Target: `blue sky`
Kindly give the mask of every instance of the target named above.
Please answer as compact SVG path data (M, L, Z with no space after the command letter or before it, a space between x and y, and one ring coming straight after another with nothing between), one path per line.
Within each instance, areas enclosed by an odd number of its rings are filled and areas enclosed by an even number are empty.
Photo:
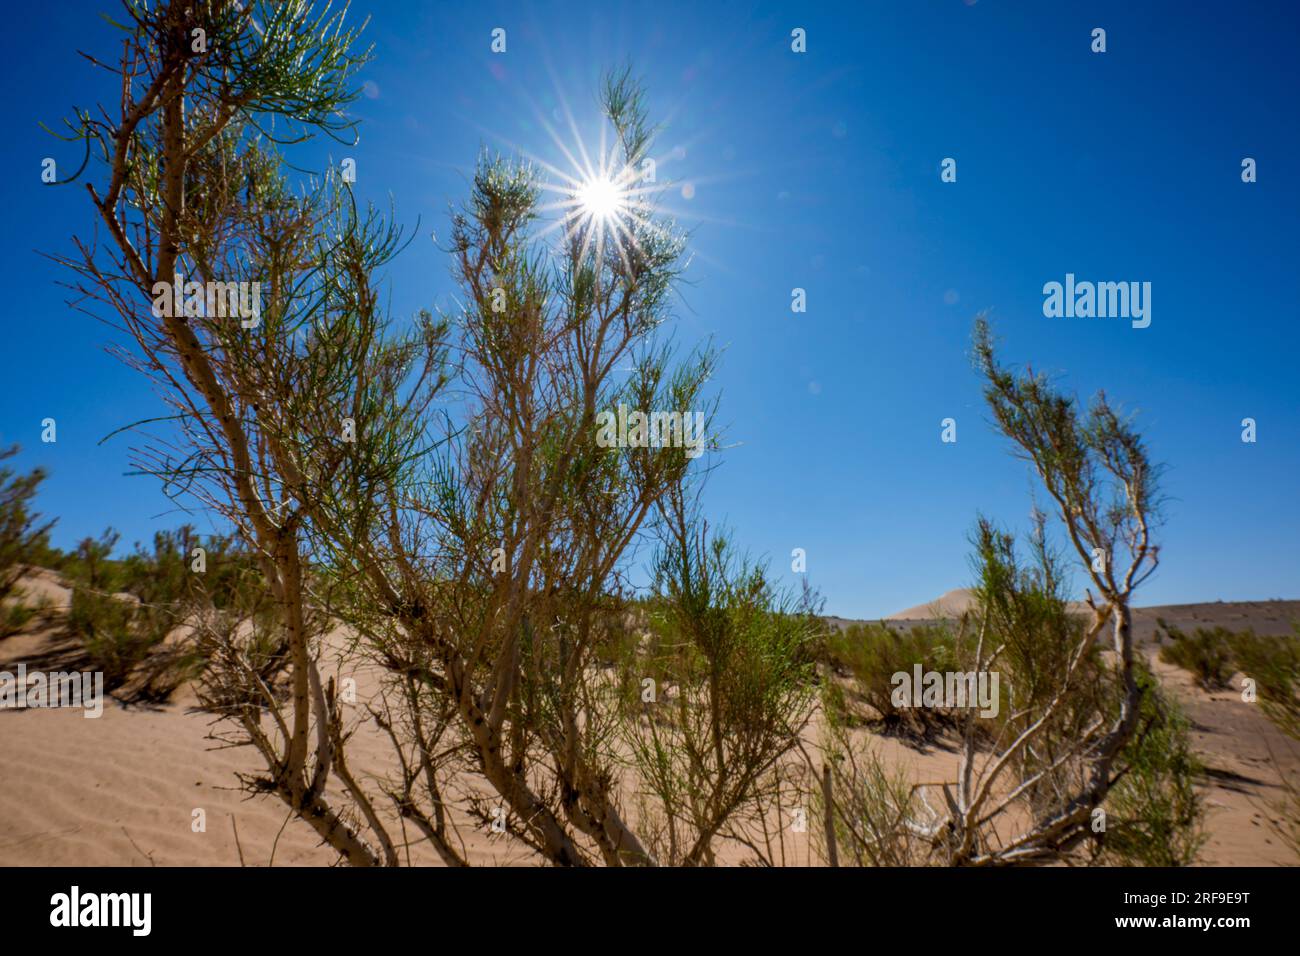
M678 308L677 341L689 345L711 336L725 351L717 380L730 443L706 490L709 511L788 579L791 548L806 549L809 575L836 615L884 615L969 582L966 537L978 510L1023 530L1034 482L989 426L968 356L972 317L989 309L1007 361L1052 371L1082 396L1101 388L1139 416L1154 456L1168 465L1162 569L1139 595L1139 604L1300 596L1300 388L1296 381L1297 318L1297 15L1290 4L897 2L832 5L653 3L423 4L353 0L375 50L356 148L322 140L294 157L306 166L354 156L360 195L386 205L419 234L388 274L394 314L450 302L449 262L434 243L448 234L447 206L462 199L481 145L566 165L544 124L560 127L566 103L589 142L595 137L595 87L602 69L628 62L646 83L652 117L667 123L658 143L667 204L692 233L693 260ZM12 10L3 42L6 212L0 243L8 293L0 442L23 444L21 463L50 469L40 506L60 519L54 541L64 546L111 523L129 542L183 520L150 479L126 476L128 441L101 437L161 407L142 380L102 351L114 332L66 306L58 269L38 253L69 251L71 234L91 235L92 214L82 186L42 187L41 158L74 170L81 156L38 128L114 91L75 51L108 49L113 33L96 16L108 0L76 0ZM1044 318L1042 285L1070 272L1085 280L1152 282L1152 326L1138 330L1122 319ZM58 444L40 443L40 421L58 419ZM1258 183L1241 183L1242 157L1258 160ZM1107 53L1090 52L1092 28L1107 29ZM943 418L957 419L958 442L940 443ZM489 52L494 27L507 29L507 53ZM1240 420L1257 419L1258 442L1242 443ZM791 314L792 288L807 290L807 313ZM807 30L807 54L790 51L792 28ZM957 160L957 183L940 182L943 158Z

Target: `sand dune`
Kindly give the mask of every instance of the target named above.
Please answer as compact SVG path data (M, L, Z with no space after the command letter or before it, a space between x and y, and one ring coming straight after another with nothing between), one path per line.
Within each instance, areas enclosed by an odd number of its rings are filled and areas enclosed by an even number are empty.
M1177 605L1164 605L1133 608L1133 624L1135 637L1140 644L1153 641L1160 621L1189 633L1199 627L1221 626L1237 631L1249 629L1260 635L1292 635L1294 622L1300 621L1300 601L1288 600L1212 602ZM891 623L922 622L956 618L974 607L974 592L968 588L958 588L946 592L933 601L908 608L887 616L884 620ZM1076 601L1070 605L1081 613L1090 613L1085 602Z
M949 591L928 603L908 608L888 616L885 620L926 620L958 617L972 608L974 604L974 592L968 588L957 588Z
M323 865L335 862L334 855L275 798L250 798L237 788L236 773L261 770L254 752L219 748L207 737L212 717L192 709L193 697L182 691L174 702L154 709L107 704L100 719L86 720L81 711L50 709L0 712L0 865L177 865L230 866L247 865ZM1282 865L1296 862L1268 829L1269 805L1280 793L1276 759L1293 775L1300 774L1300 748L1280 735L1260 713L1233 691L1210 694L1198 689L1184 672L1155 660L1155 646L1147 650L1160 677L1184 705L1194 725L1194 744L1209 769L1203 790L1210 810L1204 863ZM1289 633L1290 621L1300 616L1300 602L1241 602L1141 609L1136 616L1145 640L1159 617L1187 626L1221 623L1236 628L1250 626L1263 633ZM953 774L956 756L937 747L920 751L895 738L878 738L881 752L921 780ZM468 857L475 864L536 862L526 850L461 818ZM0 642L0 668L60 649L51 629ZM391 759L381 734L362 728L349 759L365 774L383 774ZM338 659L339 674L355 676L361 701L377 688L377 675ZM32 585L58 606L67 593L54 576L40 574ZM951 613L969 599L969 592L953 591L928 607ZM789 862L807 864L813 860L805 838L794 842ZM413 862L437 865L433 853L420 849L412 851ZM196 832L195 810L204 810L205 829ZM724 862L739 862L743 855L724 853ZM913 621L920 608L900 612Z

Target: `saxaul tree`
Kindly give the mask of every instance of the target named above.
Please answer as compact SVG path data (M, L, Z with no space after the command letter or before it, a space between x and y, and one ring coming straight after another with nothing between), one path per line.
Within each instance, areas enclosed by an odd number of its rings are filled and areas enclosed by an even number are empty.
M646 714L620 699L627 673L654 669L653 656L637 652L637 630L646 624L644 606L629 602L628 572L640 545L672 525L683 542L696 533L692 464L700 455L680 423L694 416L712 422L714 403L703 392L715 360L706 349L678 359L662 336L685 243L671 223L656 215L651 195L633 184L652 140L639 89L626 72L607 77L600 99L616 144L603 175L619 199L602 215L579 199L561 220L557 245L545 245L534 232L541 190L535 169L501 157L481 157L468 204L454 214L450 252L465 306L449 319L456 412L435 425L438 452L413 459L383 447L363 466L367 474L391 476L322 503L322 526L353 530L331 554L330 564L352 592L349 616L365 632L391 677L390 694L372 714L396 747L402 772L386 789L395 806L452 862L465 862L449 840L448 790L471 776L486 786L461 790L459 803L471 816L505 829L555 865L708 864L727 824L754 801L777 757L794 746L801 721L799 708L774 716L771 711L799 701L800 653L808 622L774 629L787 639L751 639L713 650L713 677L697 669L682 681L668 724L714 727L704 767L689 778L689 812L645 759ZM676 618L678 640L700 646L753 626L706 634L686 626L706 613L720 620L737 609L724 606L732 578L700 593L695 577L707 570L692 561L679 569L688 587L660 593L669 608L692 603L691 615ZM747 604L754 619L787 623L793 616L760 587ZM624 407L641 418L615 441L602 440L601 416ZM665 817L692 834L687 844L657 839ZM360 419L362 433L402 431L396 421ZM746 717L746 737L720 741ZM640 812L635 797L650 794L653 812ZM719 665L741 677L720 684ZM745 711L746 695L762 699Z
M831 750L843 794L831 798L836 832L856 859L871 863L926 862L947 865L998 865L1059 859L1105 829L1105 802L1114 784L1152 756L1140 749L1163 715L1154 713L1138 732L1143 706L1142 663L1134 652L1130 603L1133 592L1156 570L1159 552L1150 535L1159 515L1158 474L1137 431L1100 393L1086 411L1042 374L1017 374L998 364L988 324L981 318L975 326L974 353L995 422L1041 481L1064 539L1088 579L1086 616L1081 619L1068 602L1068 565L1050 543L1047 513L1035 509L1027 561L1013 536L981 517L974 532L975 607L956 624L953 646L961 669L978 674L996 670L1005 678L998 716L991 718L969 700L958 715L959 757L956 779L909 786L891 776L841 728L832 725Z
M1046 549L1044 522L1038 522L1034 534L1037 574L1022 574L1015 560L1012 541L983 522L977 540L982 573L975 667L992 667L1005 647L1019 663L1024 686L1002 731L1010 741L992 748L992 757L977 756L970 731L966 732L957 793L949 796L944 824L951 863L1007 862L1063 853L1092 833L1093 811L1101 806L1116 777L1116 762L1137 726L1142 697L1133 643L1130 596L1157 569L1159 549L1150 536L1159 512L1158 474L1136 429L1099 393L1086 413L1042 374L1015 374L997 363L989 325L981 318L974 329L974 356L985 381L985 396L999 429L1012 441L1017 455L1029 462L1051 502L1066 540L1091 584L1086 595L1092 619L1083 628L1072 628L1066 613L1057 561ZM1089 697L1093 690L1084 680L1098 672L1089 666L1097 638L1109 626L1116 702L1113 708ZM994 847L982 828L1023 796L1033 796L1029 823ZM1020 770L1011 784L998 788L1010 768Z
M1113 780L1116 759L1132 737L1138 720L1142 693L1138 682L1131 614L1131 595L1158 569L1159 549L1152 536L1160 516L1159 467L1150 461L1145 443L1131 421L1116 410L1102 391L1084 413L1073 397L1055 388L1043 373L1017 375L997 363L989 325L981 318L974 329L974 356L985 381L985 396L999 429L1012 441L1017 454L1031 465L1053 506L1065 536L1091 586L1085 592L1092 619L1065 673L1107 628L1119 687L1118 706L1099 739L1086 748L1087 767L1079 790L1017 838L1008 852L1032 853L1035 848L1074 843L1086 834L1091 811L1102 803ZM1024 748L1047 719L1041 717L1020 732Z
M115 107L81 111L68 122L69 138L81 141L104 175L84 184L104 235L76 241L77 255L66 257L79 307L101 314L104 306L128 341L120 356L151 379L169 408L133 453L141 471L161 477L167 493L216 512L247 542L275 604L274 629L289 651L291 698L267 731L258 705L276 697L237 649L213 659L228 667L214 676L216 698L246 702L230 715L265 760L267 774L245 781L254 789L276 794L345 858L355 863L374 862L377 853L324 794L335 763L327 728L338 723L313 661L322 620L310 601L305 477L284 471L284 444L328 444L337 432L311 431L317 420L288 421L288 399L304 382L329 373L338 336L329 324L356 321L352 298L365 295L363 277L392 252L391 233L369 234L342 191L330 183L296 195L280 176L278 146L323 131L338 136L350 132L342 111L356 95L350 80L366 56L353 50L357 32L344 27L342 13L314 13L306 3L169 2L149 4L128 0L122 6L122 57L115 65L85 56L114 75L121 90ZM335 459L322 454L323 470Z
M276 795L351 865L393 865L409 859L408 825L450 866L469 862L459 832L466 819L514 837L556 865L661 863L628 814L627 794L643 791L627 741L641 717L621 705L620 680L602 665L642 622L629 600L628 573L668 495L688 496L700 444L683 440L683 419L711 421L713 405L703 392L715 359L707 349L678 360L665 332L685 242L635 180L653 141L639 89L626 73L609 77L600 98L616 142L600 173L600 201L572 202L553 235L540 228L542 184L529 164L483 155L467 203L453 214L449 253L463 304L454 314L397 324L383 313L375 274L402 246L401 232L371 210L358 209L347 183L330 174L295 191L285 177L281 149L319 132L347 135L353 75L364 59L340 13L313 13L307 3L128 4L118 111L80 112L69 127L105 165L107 183L86 187L109 236L105 247L83 240L67 260L86 306L107 305L129 338L123 357L151 378L171 407L135 454L141 470L161 476L169 493L224 516L253 552L275 609L233 627L227 618L209 626L205 700L227 723L221 740L256 749L266 770L243 778L251 791ZM710 862L712 844L793 740L799 722L766 720L708 771L719 787L682 862ZM356 728L323 664L322 634L342 620L357 652L383 673L380 689L358 709L393 744L393 771L362 774L347 759ZM734 712L738 694L785 695L798 668L771 653L798 654L799 640L744 644L729 660L751 678L690 699L692 708ZM287 647L288 695L268 683L259 647ZM629 407L641 418L612 445L600 440L599 415ZM754 614L783 615L764 600L750 600ZM594 184L568 184L566 193L591 194Z
M1015 687L1008 713L986 753L977 746L974 714L966 716L956 788L943 787L944 806L928 829L947 862L955 865L1004 863L1056 857L1092 834L1095 815L1118 776L1118 759L1137 728L1142 694L1134 651L1130 605L1132 592L1156 570L1159 552L1150 535L1159 510L1158 475L1140 436L1100 392L1086 412L1042 374L1015 374L997 363L988 323L981 318L974 329L974 353L995 422L1034 471L1051 502L1065 538L1091 584L1086 597L1092 620L1078 627L1068 613L1058 558L1048 548L1044 515L1037 516L1031 540L1035 561L1026 569L1017 562L1014 540L981 520L976 537L979 575L973 662L976 671L1008 664ZM1110 625L1111 671L1098 665L1096 639ZM996 830L1016 808L1028 818L1008 834ZM1097 692L1110 683L1113 695Z

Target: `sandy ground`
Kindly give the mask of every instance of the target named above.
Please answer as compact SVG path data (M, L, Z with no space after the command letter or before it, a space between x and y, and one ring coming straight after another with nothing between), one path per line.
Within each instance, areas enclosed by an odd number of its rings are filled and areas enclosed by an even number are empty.
M0 865L172 865L235 866L246 865L329 865L336 860L306 825L291 817L277 800L262 796L251 798L237 788L236 773L261 769L254 752L221 748L208 737L211 717L195 710L183 690L176 702L158 708L124 707L110 700L100 719L86 719L80 710L0 710ZM1278 760L1293 778L1300 776L1300 748L1279 734L1253 705L1242 702L1237 692L1204 693L1182 671L1157 662L1153 666L1182 702L1193 723L1195 745L1208 770L1204 787L1210 838L1201 859L1207 865L1285 865L1297 862L1267 827L1270 806L1279 796ZM1156 616L1189 625L1217 623L1269 633L1289 633L1290 620L1300 616L1300 602L1256 602L1249 604L1207 604L1143 610L1138 636L1148 638ZM952 778L956 755L939 747L920 751L896 739L878 738L881 753L907 767L914 780ZM461 819L465 849L472 864L528 864L535 858L512 841ZM362 730L348 753L355 769L381 772L391 758L384 739ZM38 653L59 652L46 632L0 642L0 669ZM30 581L29 593L46 595L57 607L68 594L53 575L42 574ZM789 843L787 863L813 863L805 837ZM343 666L342 675L355 675L361 700L375 684L375 675ZM431 851L412 850L412 862L437 864ZM726 854L722 862L738 862L742 855Z

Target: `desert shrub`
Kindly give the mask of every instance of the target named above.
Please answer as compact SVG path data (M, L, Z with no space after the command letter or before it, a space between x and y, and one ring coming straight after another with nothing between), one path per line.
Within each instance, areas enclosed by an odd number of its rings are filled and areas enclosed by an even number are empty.
M849 727L833 724L829 731L825 756L835 770L831 777L840 784L831 788L829 808L839 866L912 866L925 862L924 848L908 829L908 821L918 814L918 798L905 765L891 765L882 758L877 748L855 737ZM821 839L820 847L825 858L830 858L824 828L827 809L825 790L815 789L813 801L814 814L823 825L815 828Z
M1233 657L1238 669L1244 676L1254 680L1259 702L1266 715L1285 733L1293 739L1300 740L1300 699L1297 695L1300 690L1300 624L1295 636L1260 636L1249 630L1232 635L1230 641Z
M1179 707L1160 687L1154 675L1144 668L1138 676L1143 690L1138 729L1121 754L1122 769L1104 804L1106 826L1097 841L1094 859L1107 865L1153 866L1167 867L1192 865L1206 839L1203 826L1205 811L1194 784L1203 768L1191 749L1188 721Z
M23 565L30 562L32 555L47 543L48 532L53 522L42 523L32 504L38 489L45 476L44 470L36 469L26 474L19 474L7 467L0 466L0 598L6 597ZM18 447L0 448L0 463L16 455Z
M271 608L259 607L247 613L232 609L220 610L205 619L199 629L196 645L195 675L202 709L221 716L235 716L249 708L256 710L273 706L284 699L288 692L282 679L289 662L288 641Z
M139 547L125 559L112 557L120 535L110 527L97 538L85 537L72 552L64 553L52 547L47 536L53 522L41 522L30 506L44 475L39 469L22 476L0 467L0 602L0 638L25 627L43 609L18 599L17 581L30 565L58 570L72 585L71 603L64 621L67 632L83 644L87 667L104 672L107 688L116 689L130 683L132 699L160 699L202 665L193 643L154 654L171 629L194 607L201 590L187 564L188 545L194 539L192 527L156 534L152 552ZM217 560L215 581L219 593L229 592L240 571L241 562ZM216 556L223 559L231 549L228 538L216 540ZM16 449L0 450L0 462L12 455Z
M984 740L1014 741L1031 726L1036 737L1033 746L1013 748L1009 756L1018 778L1024 782L1020 802L1036 815L1049 816L1060 806L1060 794L1077 790L1081 786L1083 762L1078 756L1080 742L1096 735L1099 715L1112 720L1122 690L1113 672L1104 664L1098 643L1089 637L1086 618L1070 610L1065 557L1049 543L1044 513L1032 511L1033 525L1022 550L1014 536L1001 530L986 518L979 518L971 538L976 600L963 649L965 658L977 656L976 646L983 637L985 668L998 672L1002 701L998 716L972 722L971 732L983 731Z
M199 535L191 524L174 529L156 532L149 549L137 542L132 553L115 565L117 589L134 594L145 603L179 605L196 603L219 609L232 608L252 596L250 587L265 593L265 585L256 577L257 569L255 559L238 538L222 535ZM194 550L201 547L204 552L204 570L200 574L192 569Z
M1300 658L1300 623L1296 623L1294 636L1259 636L1248 630L1233 636L1232 643L1234 657L1242 674L1254 681L1259 705L1265 714L1291 741L1292 749L1300 739ZM1284 844L1300 858L1300 777L1275 753L1272 758L1281 779L1282 794L1270 805L1277 817L1271 823L1271 827Z
M1021 729L991 765L977 754L968 732L965 736L961 779L955 793L944 792L949 814L938 814L931 831L941 839L946 826L950 862L1058 858L1087 838L1090 810L1105 799L1122 752L1137 726L1142 696L1136 675L1138 665L1131 607L1134 592L1158 570L1161 550L1154 538L1162 518L1161 465L1153 461L1133 419L1100 390L1086 407L1041 372L1014 370L998 361L992 330L982 315L974 329L974 360L985 381L984 393L999 429L1011 440L1014 453L1029 463L1047 497L1063 542L1087 581L1087 622L1061 671L1049 665L1041 673L1056 686L1042 702L1023 709L1019 698L1014 703ZM1012 565L1001 575L1004 586L1023 591L1039 590L1045 599L1061 604L1056 616L1068 615L1064 586L1046 535L1046 515L1035 510L1034 548L1038 579L1017 583ZM1007 844L996 845L985 823L1031 789L1032 822ZM1089 678L1096 672L1090 651L1106 629L1110 653L1105 662L1107 700L1086 701ZM977 651L977 665L990 667L1004 649L999 632L984 633L993 605L984 596L977 648L991 641L986 664ZM1004 796L994 796L993 788L1009 762L1024 769L1036 767ZM1062 732L1060 717L1072 714L1078 723L1078 733ZM1040 757L1042 741L1055 737L1055 757ZM978 762L988 769L972 784L966 782ZM984 555L1005 551L994 534Z
M23 630L40 611L40 607L29 604L19 596L15 596L7 603L0 606L0 639L11 635Z
M860 624L856 622L825 637L826 654L835 673L849 677L846 686L832 680L827 687L827 703L847 722L875 721L885 732L925 738L931 737L951 721L947 710L925 707L900 707L895 702L895 674L904 673L910 682L914 666L920 664L923 671L947 671L957 668L954 635L945 623L894 629L883 622Z
M48 533L54 522L42 522L31 505L46 474L38 468L26 474L18 474L9 468L0 466L0 603L0 639L18 631L30 621L37 609L24 603L18 582L29 566L39 563L48 546ZM18 452L16 446L0 449L0 464Z
M855 741L834 706L828 706L827 754L831 780L832 826L841 861L868 865L929 863L951 865L1026 863L1075 858L1089 831L1092 810L1116 784L1128 780L1128 790L1116 800L1121 830L1113 853L1142 854L1182 863L1194 855L1200 811L1190 784L1195 771L1184 724L1166 708L1154 713L1149 674L1134 660L1135 686L1128 686L1123 669L1100 653L1096 638L1116 608L1098 605L1088 619L1071 611L1062 558L1049 546L1044 515L1036 512L1026 560L1014 537L981 518L974 533L975 606L961 619L935 668L1000 674L999 714L986 717L977 705L957 709L950 715L961 753L956 777L907 787L905 778ZM1099 762L1096 755L1136 702L1135 731L1113 757Z
M1169 640L1161 645L1159 656L1162 661L1182 668L1190 672L1201 687L1207 690L1217 690L1228 686L1233 672L1232 632L1221 626L1210 628L1197 628L1191 636L1161 620L1158 624Z
M806 649L818 626L807 600L783 592L771 584L766 567L739 556L723 535L710 535L704 523L692 524L679 512L670 520L655 562L655 594L649 619L652 638L633 672L659 675L659 681L671 682L670 692L649 703L639 698L625 725L625 737L648 791L658 797L655 815L643 823L643 839L660 864L712 864L715 841L744 823L737 818L755 809L781 785L776 763L795 746L811 712L816 667Z
M106 689L113 690L125 683L135 668L145 660L154 646L160 643L175 624L175 619L167 612L129 599L77 586L72 593L67 620L67 628L81 640L92 669L103 672Z
M75 549L65 555L57 568L61 575L75 584L80 584L100 592L115 592L123 590L124 579L121 560L113 559L112 555L120 539L120 533L109 527L96 538L88 536L79 541Z
M251 555L232 538L220 536L199 537L190 525L155 533L150 548L137 543L131 553L121 558L111 557L120 535L110 527L97 538L85 537L56 567L74 585L71 606L65 622L68 633L82 643L90 666L105 673L106 685L129 702L157 702L167 699L178 686L202 675L214 644L200 640L198 634L213 630L235 633L243 622L256 615L264 621L273 599L257 572ZM283 655L275 656L276 641L262 627L251 647L257 672L269 666L266 676L274 684L274 672L284 666ZM207 554L204 573L196 573L191 566L193 548L202 546ZM188 625L192 633L164 646L167 635L180 625Z
M200 591L200 576L190 570L190 551L198 542L190 526L185 526L175 531L162 531L155 534L150 550L137 542L132 553L126 556L118 566L118 588L134 595L143 602L158 605L166 604L177 605L191 602Z
M105 202L95 217L113 222L111 246L82 241L67 262L77 288L113 310L131 344L127 359L160 387L175 432L134 453L141 467L225 518L254 549L291 656L292 703L278 709L244 650L227 641L212 679L267 707L237 707L225 740L257 748L265 766L244 781L252 793L274 793L352 864L395 864L409 824L451 865L466 864L442 795L453 774L473 773L480 788L455 786L451 801L480 818L488 798L505 811L506 831L556 865L651 862L622 806L629 769L601 639L610 618L623 612L617 592L666 497L682 486L714 432L713 349L705 347L679 362L668 329L688 241L647 192L632 188L616 227L595 217L555 216L564 233L547 239L542 173L527 162L482 155L467 202L453 211L447 241L459 294L449 316L422 314L404 329L387 312L379 276L406 241L401 229L358 202L339 175L299 184L280 146L321 132L353 134L348 105L361 94L354 73L367 59L342 11L294 4L212 5L204 22L213 57L192 57L178 42L192 16L186 3L164 0L140 9L125 27L124 71L151 70L151 87L125 81L123 102L72 127L150 161L101 165ZM805 673L802 615L772 613L764 580L725 576L729 583L679 619L694 647L679 654L688 727L729 726L720 761L712 754L665 751L710 780L675 816L691 829L682 861L707 862L720 827L753 794L760 775L793 746ZM272 276L254 349L247 330L221 317L161 315L149 309L154 271L168 278L183 269L216 281ZM384 699L365 715L339 708L332 680L319 672L318 587L333 592L362 652L385 668ZM654 145L643 93L625 70L608 76L601 93L610 139L610 175L630 185ZM699 417L698 443L606 446L600 421L620 405ZM376 786L349 773L345 752L352 719L373 719L392 739L402 775ZM376 799L400 812L404 830L395 840L374 807ZM335 440L343 420L355 425L355 442Z

